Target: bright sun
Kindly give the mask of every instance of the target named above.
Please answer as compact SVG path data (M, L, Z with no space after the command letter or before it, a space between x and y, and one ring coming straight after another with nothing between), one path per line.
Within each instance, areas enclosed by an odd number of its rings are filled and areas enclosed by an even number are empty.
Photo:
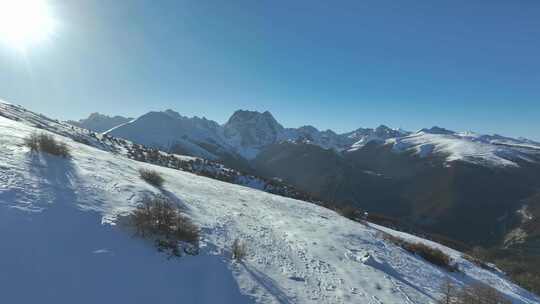
M49 6L46 0L0 0L0 43L19 50L24 51L35 45L48 39L54 32L56 27L56 23Z

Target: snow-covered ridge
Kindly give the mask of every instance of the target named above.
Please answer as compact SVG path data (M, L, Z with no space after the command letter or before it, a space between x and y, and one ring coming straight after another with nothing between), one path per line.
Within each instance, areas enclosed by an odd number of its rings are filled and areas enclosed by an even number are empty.
M459 133L436 127L429 129L423 129L413 134L406 136L387 140L385 144L392 144L395 152L412 151L421 157L427 157L433 155L439 155L445 157L447 162L457 161L458 160L482 165L498 167L518 167L520 162L536 162L540 154L540 145L530 141L514 139L497 135L480 135L470 132Z
M438 287L448 276L458 285L479 281L492 286L517 303L538 303L540 299L506 280L504 275L479 268L462 258L460 253L440 245L374 225L365 226L316 205L198 176L190 173L152 165L129 159L122 154L75 141L78 130L59 124L54 136L68 144L72 152L71 159L63 159L43 154L31 154L23 144L23 139L33 132L45 131L56 123L45 118L11 109L7 114L3 106L0 110L0 209L0 280L2 288L1 301L9 303L94 303L98 302L139 303L157 302L222 303L434 303L439 296ZM135 238L121 226L114 226L118 217L131 211L142 197L151 193L166 195L183 207L185 211L202 229L202 250L199 256L169 260L143 240ZM378 237L379 230L439 247L453 257L464 273L449 273ZM139 168L150 168L161 173L165 179L164 190L160 191L143 182L138 175ZM248 255L243 263L230 262L229 248L236 237L248 244ZM37 128L26 123L33 119L43 127Z

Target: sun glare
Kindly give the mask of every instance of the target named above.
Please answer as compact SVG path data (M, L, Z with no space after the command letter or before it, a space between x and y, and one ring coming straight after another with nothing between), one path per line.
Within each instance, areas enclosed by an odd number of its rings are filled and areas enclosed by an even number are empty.
M4 44L15 49L25 51L31 47L48 39L54 33L56 26L56 22L53 16L50 8L46 0L0 0L0 43Z

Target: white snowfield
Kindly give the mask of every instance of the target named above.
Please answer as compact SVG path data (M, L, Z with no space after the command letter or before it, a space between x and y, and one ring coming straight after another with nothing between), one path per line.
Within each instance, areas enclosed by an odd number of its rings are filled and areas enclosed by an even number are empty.
M449 253L457 262L464 273L449 273L378 237L379 228L391 233L401 234L381 227L367 226L348 220L331 211L312 204L269 194L261 191L222 182L184 172L141 163L55 135L57 139L66 142L72 150L72 158L64 159L44 154L31 154L22 139L38 129L0 116L0 303L336 303L435 303L439 296L438 287L447 276L460 285L480 281L498 289L515 303L539 303L540 299L508 281L502 273L494 273L478 268L462 258L459 253L440 245L424 241ZM148 194L161 194L173 199L202 228L201 255L169 259L146 240L133 236L133 232L123 225L115 224L118 216L129 213ZM139 168L151 168L160 172L167 182L161 191L141 181L138 172ZM229 249L237 237L248 245L248 255L243 263L231 262Z

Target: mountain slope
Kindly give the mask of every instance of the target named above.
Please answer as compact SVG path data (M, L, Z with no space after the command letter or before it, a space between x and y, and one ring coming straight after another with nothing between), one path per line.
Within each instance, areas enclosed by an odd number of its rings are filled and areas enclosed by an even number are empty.
M340 155L311 145L283 144L268 147L259 154L253 163L259 173L267 177L281 177L284 182L309 192L334 205L351 205L371 212L398 218L405 224L410 224L429 232L439 234L474 245L501 246L510 230L527 227L528 235L521 240L534 242L539 230L537 225L524 224L518 211L527 206L535 211L540 204L537 198L540 187L540 163L515 160L516 166L495 167L459 160L447 163L445 156L420 157L414 150L396 153L391 145L383 145L373 142L358 149Z
M73 154L69 160L42 154L33 154L22 144L24 137L39 129L0 116L0 226L0 247L0 281L3 287L2 300L9 302L95 303L99 301L141 303L153 302L232 303L432 303L438 296L438 287L448 275L459 285L479 281L496 288L517 303L537 303L539 299L507 281L501 273L493 273L475 266L462 258L460 254L445 247L440 247L451 255L463 270L463 274L451 274L378 237L379 227L365 226L342 217L331 211L312 204L206 178L177 170L145 164L56 135L57 139L67 142ZM166 195L183 207L185 211L202 229L201 252L198 256L169 260L144 240L135 238L117 218L131 211L143 197L152 193ZM161 173L165 179L164 190L158 190L141 181L138 175L139 168L150 168ZM248 255L244 263L230 263L228 250L236 237L248 243Z

